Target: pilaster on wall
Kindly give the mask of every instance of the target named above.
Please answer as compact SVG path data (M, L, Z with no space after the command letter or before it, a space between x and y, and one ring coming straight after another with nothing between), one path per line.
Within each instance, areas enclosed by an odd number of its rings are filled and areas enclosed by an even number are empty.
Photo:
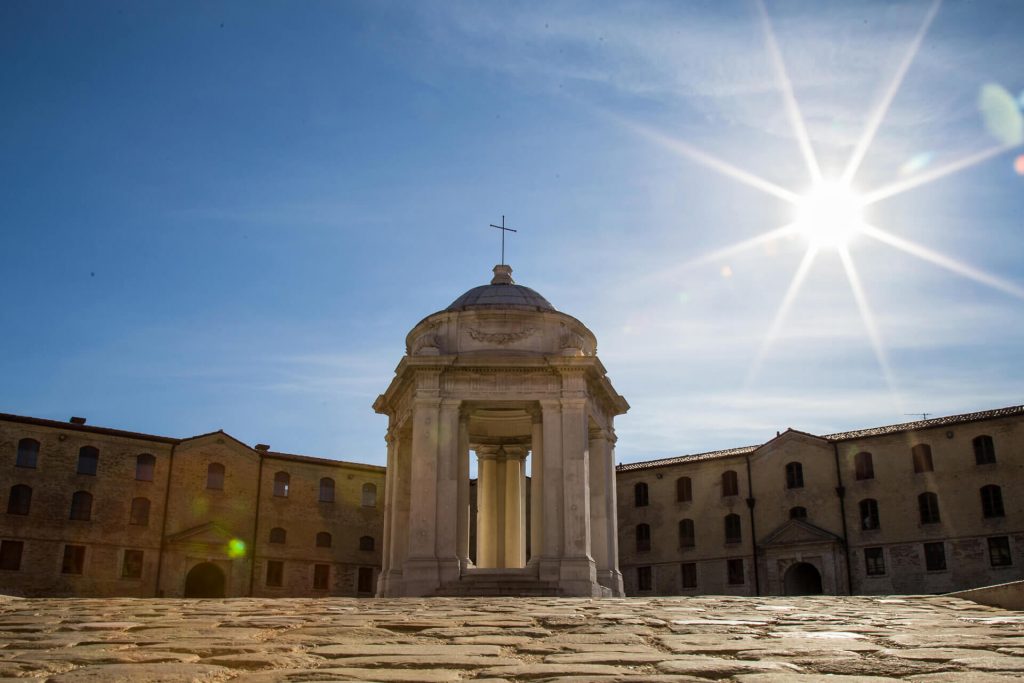
M543 466L543 511L538 522L544 524L543 549L540 554L540 579L546 581L558 581L560 577L560 562L563 533L563 504L562 429L561 402L557 400L540 400L542 415Z

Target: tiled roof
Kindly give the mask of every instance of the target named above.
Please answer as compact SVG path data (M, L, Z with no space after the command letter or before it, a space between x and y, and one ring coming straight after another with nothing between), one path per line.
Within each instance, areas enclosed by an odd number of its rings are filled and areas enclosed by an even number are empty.
M252 448L226 432L219 430L182 439L88 425L84 425L48 419L0 413L0 421L4 421L91 433L173 444L177 444L213 435L223 435L248 448ZM279 459L304 461L313 463L340 466L352 466L384 471L384 467L368 464L278 452L269 452L265 454Z
M1024 415L1024 405L1008 407L977 412L916 421L872 428L822 435L822 437L831 441L842 441L872 436L876 436L965 423L1002 417Z
M179 443L182 439L128 431L47 419L0 413L0 421L5 421L77 431L144 440L161 442L171 444Z
M818 437L832 442L845 441L861 438L886 435L998 418L1024 415L1024 405L1009 407L884 426L823 435ZM620 464L615 468L621 472L648 469L676 464L715 459L752 453L762 445L749 446L673 457L655 460Z
M368 469L384 472L386 468L380 465L376 465L331 459L319 457L271 451L264 452L268 457L285 460L290 460L310 463L343 467L352 467Z
M702 453L686 455L656 460L621 464L616 467L616 471L628 471L652 468L686 462L686 463L698 461L709 460L731 456L749 454L761 446L758 445L748 446Z

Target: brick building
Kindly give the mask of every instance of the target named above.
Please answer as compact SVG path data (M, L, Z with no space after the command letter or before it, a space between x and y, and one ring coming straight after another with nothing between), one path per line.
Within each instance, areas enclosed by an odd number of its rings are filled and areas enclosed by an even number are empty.
M790 429L762 445L621 465L617 469L619 557L627 594L732 594L743 595L940 593L1024 578L1024 500L1015 494L1024 490L1024 405L897 425L819 436Z
M299 596L372 594L381 556L384 467L272 452L262 445L252 449L222 431L180 439L89 426L76 417L69 423L0 414L0 509L7 511L0 519L0 593L25 595L136 596Z
M1024 578L1024 502L1013 493L1024 489L1024 406L821 436L788 430L762 445L621 465L617 469L619 561L628 594L936 593ZM275 452L261 446L251 448L222 432L178 439L27 417L0 414L0 526L0 593L28 595L139 596L271 596L372 595L381 562L385 468Z

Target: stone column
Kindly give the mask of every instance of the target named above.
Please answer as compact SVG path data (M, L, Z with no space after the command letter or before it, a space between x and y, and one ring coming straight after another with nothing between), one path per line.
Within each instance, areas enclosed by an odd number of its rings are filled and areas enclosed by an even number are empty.
M556 400L540 400L542 415L543 471L543 498L540 518L543 522L544 529L541 548L539 550L540 560L539 575L541 580L558 582L559 578L560 559L562 555L563 516L562 467L562 427L561 404Z
M562 442L564 514L563 560L561 564L560 581L562 587L574 595L599 595L591 549L589 474L587 458L588 436L585 398L562 398Z
M610 560L610 568L606 576L607 584L603 580L601 584L611 589L613 597L625 597L621 571L618 562L618 556L617 488L616 481L615 458L615 445L617 438L612 427L606 437L606 464L605 469L608 479L606 502L606 512L608 540L608 553Z
M506 453L503 446L499 446L496 452L494 486L494 519L495 567L502 568L506 566L505 537L505 511L506 489Z
M463 408L460 412L458 432L457 473L458 480L457 491L457 529L456 550L461 570L471 566L469 545L470 515L469 456L468 412Z
M408 429L398 435L395 446L396 464L393 481L394 489L391 529L389 548L391 552L389 594L393 596L403 594L400 587L404 576L404 566L408 553L408 543L411 485L410 477L411 441Z
M440 585L436 553L436 521L438 497L437 483L438 477L440 430L440 399L416 397L413 402L412 425L411 489L416 494L410 498L409 533L409 556L405 563L403 581L406 595L426 595Z
M459 470L460 400L444 399L440 404L438 428L437 459L437 501L435 511L435 540L434 555L438 561L439 580L444 583L458 580L461 570L457 548L460 511L458 500L460 483Z
M385 544L382 550L382 566L378 578L376 596L381 597L387 594L388 579L391 568L391 556L394 539L392 528L392 522L394 515L394 481L397 468L396 455L396 438L389 427L386 437L387 452L384 499L384 538Z
M478 459L477 502L477 566L483 568L492 568L497 566L497 519L496 515L497 499L497 447L477 446Z
M533 566L538 564L542 553L544 524L543 509L543 474L544 470L543 447L543 426L540 409L536 408L531 411L532 421L531 444L531 476L530 537L531 555L528 565Z
M525 531L523 527L524 489L522 485L526 452L524 447L507 446L503 447L505 453L504 522L504 562L502 566L509 568L521 568L525 566Z
M590 497L591 549L599 583L603 574L611 565L611 559L608 554L608 525L606 503L608 483L606 468L607 441L602 430L598 429L589 429L588 458L590 479L589 484Z

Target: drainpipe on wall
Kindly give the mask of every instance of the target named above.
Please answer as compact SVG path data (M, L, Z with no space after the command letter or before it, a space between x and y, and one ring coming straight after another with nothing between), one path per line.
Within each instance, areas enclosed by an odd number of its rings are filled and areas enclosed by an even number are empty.
M842 524L842 537L846 568L847 588L847 594L852 595L852 582L850 552L848 541L848 534L847 521L845 509L845 488L843 484L838 451L838 446L837 442L833 442L833 450L838 484L836 490L839 501Z
M168 468L162 523L155 584L155 597L163 597L163 592L160 585L161 579L163 558L165 547L166 532L168 515L170 486L172 480L174 457L177 443L173 443L171 449Z
M264 453L260 451L256 451L259 455L258 479L257 484L255 503L256 507L254 517L252 539L252 548L250 554L250 572L248 594L249 598L253 596L254 579L255 569L255 551L258 535L259 516L261 504L262 471L265 457Z
M753 490L750 459L749 456L745 456L748 481L748 497L746 501L749 513L750 529L753 559L753 567L755 583L755 595L760 597L761 593L759 577L758 556L758 549L756 539L756 530L754 513L754 509L756 501Z

